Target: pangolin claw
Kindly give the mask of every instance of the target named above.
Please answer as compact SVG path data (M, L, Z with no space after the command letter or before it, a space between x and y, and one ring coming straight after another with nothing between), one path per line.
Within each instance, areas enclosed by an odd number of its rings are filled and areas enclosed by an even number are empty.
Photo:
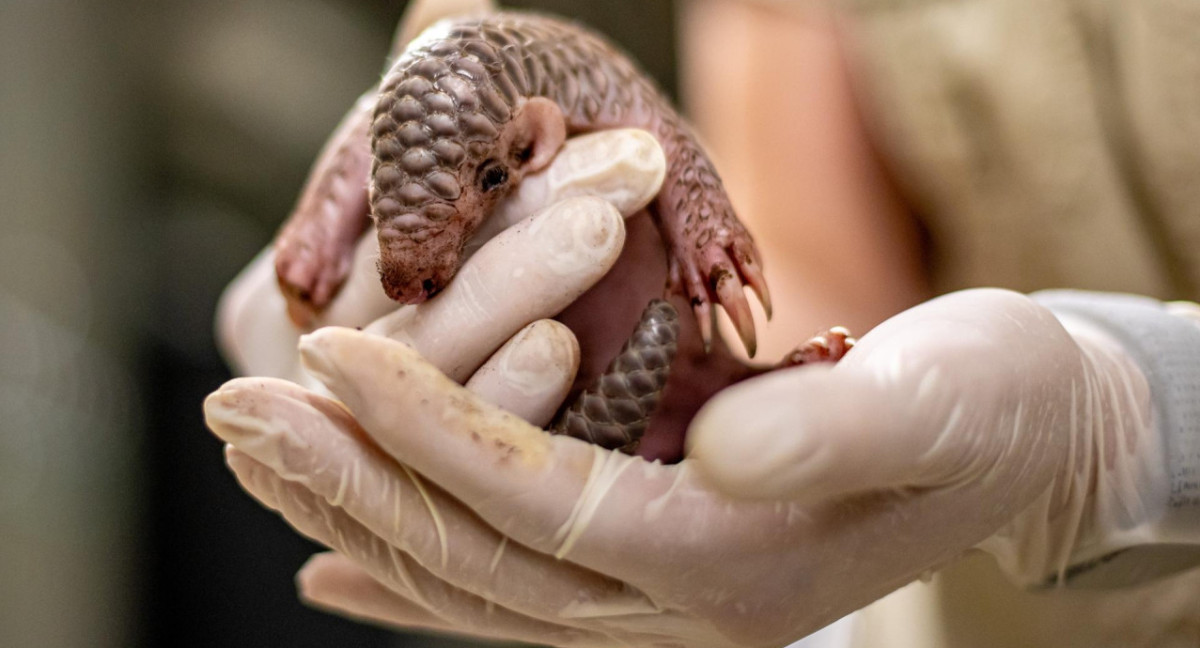
M733 257L738 263L738 269L746 285L750 287L756 295L762 307L768 321L773 317L773 308L767 283L762 270L762 265L758 258L757 251L753 246L738 246Z
M695 300L693 307L693 312L699 327L699 331L704 351L706 354L711 352L711 347L713 335L713 313L710 305L707 300Z
M856 344L856 340L845 327L836 326L811 338L797 347L778 363L777 368L784 368L815 363L837 363Z
M719 301L728 315L744 346L749 357L755 357L757 346L755 325L748 301L743 290L743 284L737 276L732 274L724 274L716 283L716 290Z
M715 301L722 306L733 325L749 356L754 357L757 350L756 328L753 315L744 288L748 283L768 310L770 302L760 270L761 265L753 263L749 255L738 254L732 246L724 247L710 245L700 250L696 256L700 262L693 263L688 252L675 251L676 255L685 257L678 265L683 267L681 271L672 270L670 275L673 281L681 276L686 278L685 285L675 289L690 297L706 352L710 350L713 331L711 303Z

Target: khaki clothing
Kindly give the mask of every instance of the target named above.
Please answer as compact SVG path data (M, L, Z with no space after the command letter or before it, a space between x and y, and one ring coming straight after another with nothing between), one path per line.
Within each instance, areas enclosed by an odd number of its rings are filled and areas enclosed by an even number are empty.
M930 236L935 286L941 290L997 284L1026 292L1053 287L1122 291L1171 299L1200 298L1200 3L1178 0L1008 0L942 1L856 0L849 35L870 126L896 174L923 211Z

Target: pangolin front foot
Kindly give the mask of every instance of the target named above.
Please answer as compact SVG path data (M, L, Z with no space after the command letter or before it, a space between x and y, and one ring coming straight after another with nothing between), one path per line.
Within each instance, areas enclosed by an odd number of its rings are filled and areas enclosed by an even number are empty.
M845 327L837 326L811 338L797 347L780 361L776 368L785 368L814 363L837 363L856 343L856 339L852 337Z
M333 239L321 232L304 231L303 226L309 223L297 223L296 231L285 231L275 246L275 266L278 282L287 304L289 318L298 326L305 328L310 327L316 315L328 306L348 276L353 258L353 245Z
M769 320L772 312L770 296L762 270L762 265L755 246L744 229L734 232L722 227L698 245L674 249L670 264L670 289L674 289L687 295L694 311L706 350L711 346L713 321L712 302L716 301L723 307L733 324L749 356L755 356L757 344L754 319L743 288L748 285L758 297Z
M300 328L309 328L317 314L330 304L349 275L357 241L368 225L367 186L371 164L369 137L375 94L373 90L363 95L345 117L322 151L309 175L297 206L277 238L274 246L277 281L286 300L289 318Z

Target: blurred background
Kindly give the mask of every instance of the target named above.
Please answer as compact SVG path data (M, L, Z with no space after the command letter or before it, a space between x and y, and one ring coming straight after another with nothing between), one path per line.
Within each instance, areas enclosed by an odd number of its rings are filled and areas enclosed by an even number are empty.
M213 646L449 646L465 642L396 635L306 609L296 602L292 576L315 549L242 493L223 466L220 444L203 427L200 404L205 395L230 377L213 344L213 311L222 288L270 239L291 208L319 147L354 99L377 79L404 2L397 0L221 0L208 2L108 0L0 0L0 566L0 647ZM673 93L673 9L669 0L548 0L505 4L574 16L619 41Z

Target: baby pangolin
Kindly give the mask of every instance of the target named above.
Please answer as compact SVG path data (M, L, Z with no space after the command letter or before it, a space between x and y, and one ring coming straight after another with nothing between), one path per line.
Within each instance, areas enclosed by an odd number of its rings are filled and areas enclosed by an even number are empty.
M337 132L316 165L297 208L276 242L276 271L293 319L302 326L331 301L349 272L355 242L373 217L380 246L379 269L384 290L392 299L409 304L422 302L446 286L461 265L464 245L499 200L511 192L524 176L547 166L568 135L618 127L638 127L653 133L669 161L663 187L650 208L668 250L668 291L688 296L706 345L712 337L713 300L724 306L750 355L756 348L754 324L743 288L748 284L770 314L770 301L757 248L735 214L714 167L672 106L630 59L602 37L575 24L546 16L502 12L440 21L413 41L385 74L373 106L362 102ZM663 310L651 308L646 317L662 319Z

